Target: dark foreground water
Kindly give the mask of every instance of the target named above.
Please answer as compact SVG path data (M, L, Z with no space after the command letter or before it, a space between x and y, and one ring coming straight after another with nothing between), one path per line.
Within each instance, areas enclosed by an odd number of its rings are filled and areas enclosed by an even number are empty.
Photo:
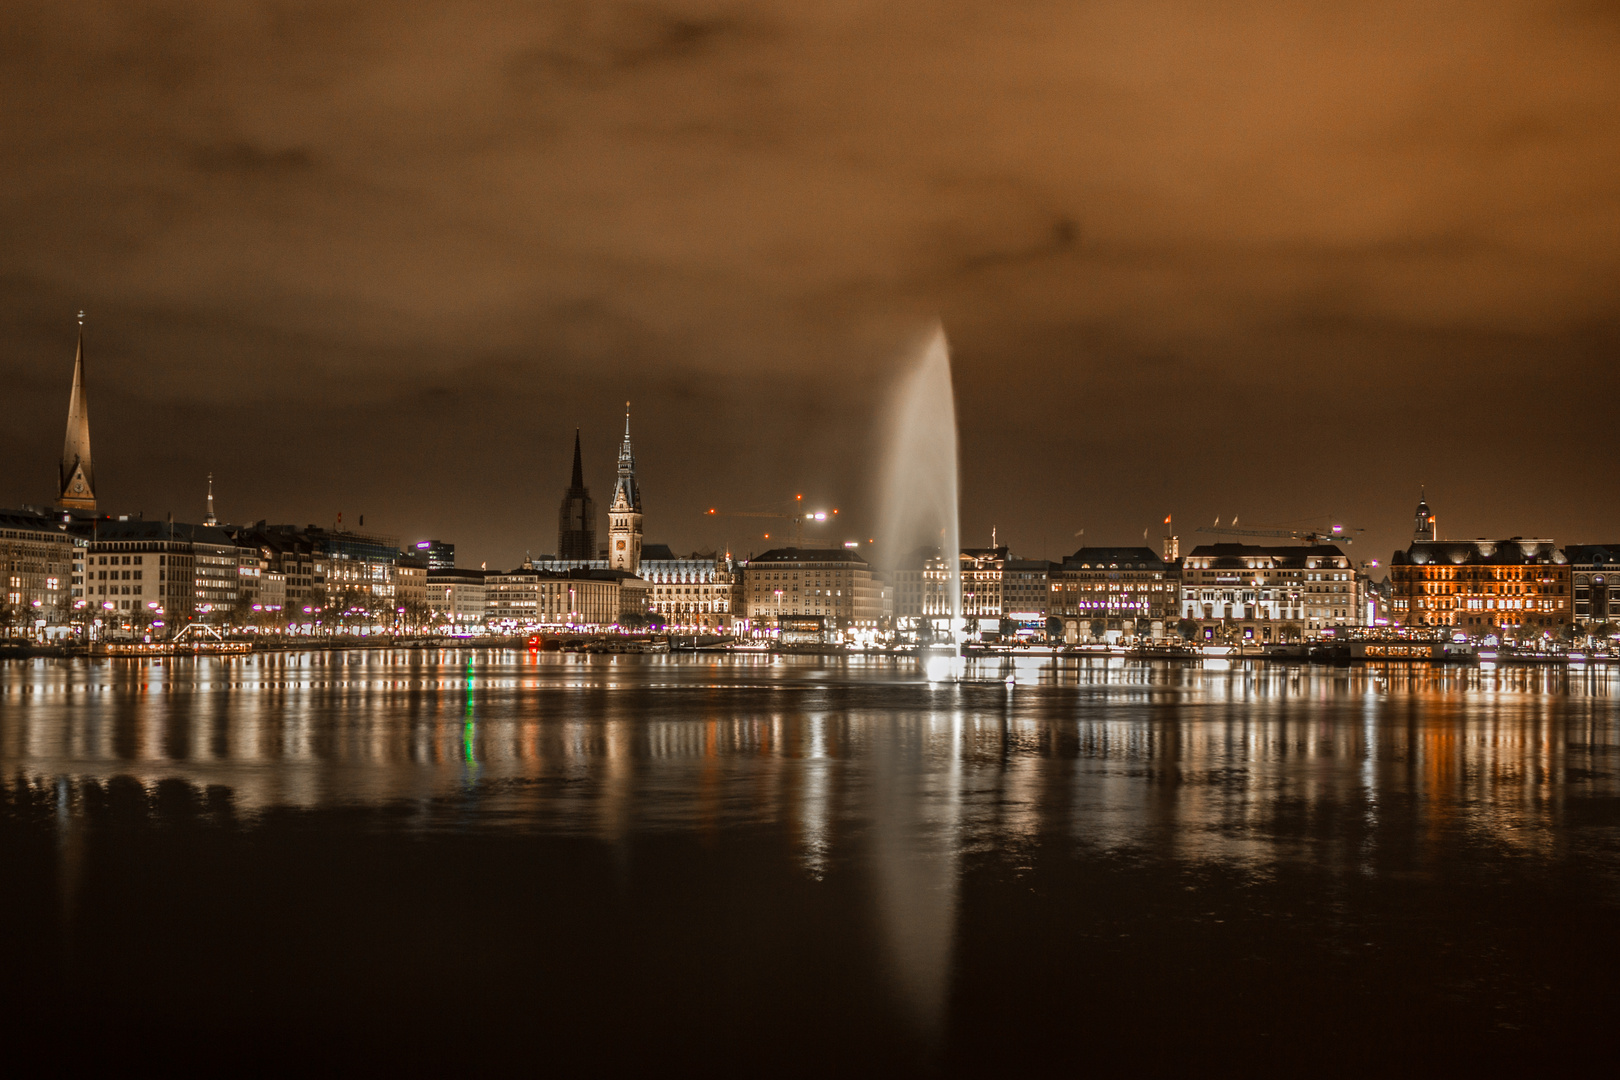
M1620 952L1620 676L1600 671L1077 665L968 668L964 683L929 682L913 663L445 652L0 664L0 953L9 1002L0 1016L0 1061L272 1071L793 1074L1274 1073L1604 1067L1612 1057Z

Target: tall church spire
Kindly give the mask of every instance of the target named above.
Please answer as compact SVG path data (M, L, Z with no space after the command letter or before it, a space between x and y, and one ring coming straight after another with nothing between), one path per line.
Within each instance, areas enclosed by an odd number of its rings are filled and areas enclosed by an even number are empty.
M59 471L59 494L56 505L62 509L92 511L96 509L93 466L90 444L86 380L85 381L83 332L84 312L79 312L79 331L64 448Z
M217 520L214 508L214 499L212 485L212 473L208 473L207 492L206 513L204 519L204 525L213 526L217 525Z
M596 547L596 523L594 502L584 482L579 431L576 427L576 434L571 485L565 493L560 506L557 551L559 558L572 561L588 561L598 558Z

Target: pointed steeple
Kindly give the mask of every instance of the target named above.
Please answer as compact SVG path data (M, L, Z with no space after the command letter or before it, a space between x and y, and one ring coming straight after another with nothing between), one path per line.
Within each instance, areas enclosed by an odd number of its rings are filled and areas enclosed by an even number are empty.
M93 466L90 444L86 379L85 375L83 329L84 313L79 312L79 331L64 448L59 471L59 493L57 504L59 508L94 511L96 507Z
M627 400L624 438L619 451L617 477L614 491L613 508L631 510L638 513L642 510L635 474L636 464L630 434L630 404Z
M596 522L594 502L584 482L582 462L580 432L576 427L576 434L571 485L565 493L560 506L557 554L561 559L575 561L587 561L597 558L596 541Z
M212 487L212 473L208 474L207 492L206 513L204 519L204 525L213 526L217 525L217 520L214 508L214 499Z

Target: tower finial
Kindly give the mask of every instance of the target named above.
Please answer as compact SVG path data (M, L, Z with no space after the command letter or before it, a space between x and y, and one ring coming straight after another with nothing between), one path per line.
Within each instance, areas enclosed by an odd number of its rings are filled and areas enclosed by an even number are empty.
M84 325L86 313L83 309L78 312L78 324L81 328Z

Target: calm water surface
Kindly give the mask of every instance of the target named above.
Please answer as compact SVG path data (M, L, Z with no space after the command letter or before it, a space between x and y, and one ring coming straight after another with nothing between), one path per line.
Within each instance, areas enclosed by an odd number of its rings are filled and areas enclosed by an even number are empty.
M1587 1063L1607 1056L1620 951L1620 674L1604 669L1330 668L1030 661L966 668L961 682L929 681L914 663L810 658L598 657L445 651L279 654L227 659L0 663L0 938L16 999L1 1027L12 1059L41 1058L380 1072L503 1069L610 1072L981 1074L1028 1068L1155 1074L1230 1067L1265 1073Z

